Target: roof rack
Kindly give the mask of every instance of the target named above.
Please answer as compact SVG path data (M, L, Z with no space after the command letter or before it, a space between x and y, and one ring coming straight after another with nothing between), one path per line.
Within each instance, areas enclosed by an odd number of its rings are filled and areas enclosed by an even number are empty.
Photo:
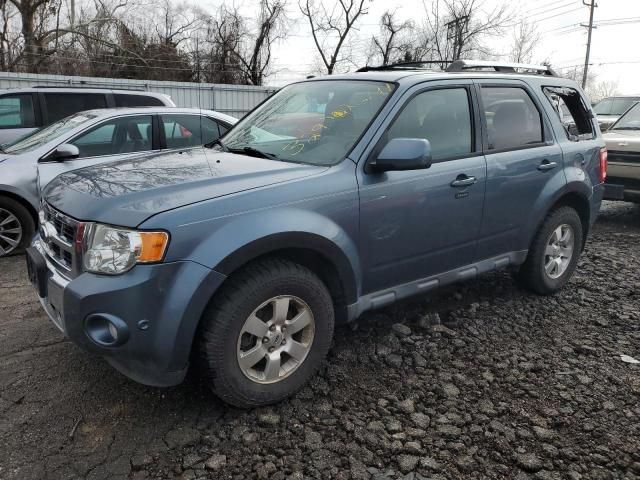
M556 72L549 66L543 65L538 65L493 61L471 60L456 60L449 64L445 71L448 72L461 72L469 70L477 70L485 68L493 68L495 72L504 73L523 73L516 70L521 70L535 72L536 74L552 76L558 76Z
M449 61L443 61L430 60L426 61L401 62L376 66L368 66L362 67L355 72L379 71L390 70L414 70L419 69L432 70L429 68L422 68L419 66L426 65L441 65L446 64L451 62Z
M34 85L30 88L47 89L83 89L106 90L121 90L141 92L145 91L144 87L140 86L141 87L134 86L131 88L115 87L104 85L106 86L94 86L83 84L78 85L74 83L68 83L70 84L56 85Z

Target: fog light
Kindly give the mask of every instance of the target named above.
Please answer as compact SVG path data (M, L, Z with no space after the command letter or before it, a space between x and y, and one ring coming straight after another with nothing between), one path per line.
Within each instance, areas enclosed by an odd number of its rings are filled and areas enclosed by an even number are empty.
M108 324L108 329L109 333L115 342L117 342L118 336L118 332L114 324L110 322Z
M127 324L121 319L113 315L107 314L92 314L85 319L85 330L88 337L95 343L101 346L110 347L121 345L128 341L129 331Z

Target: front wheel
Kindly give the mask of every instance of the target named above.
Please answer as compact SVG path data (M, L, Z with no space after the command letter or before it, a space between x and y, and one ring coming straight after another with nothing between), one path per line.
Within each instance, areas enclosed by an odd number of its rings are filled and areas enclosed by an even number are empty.
M545 295L553 294L562 288L568 282L576 267L582 247L583 232L580 217L572 207L560 207L549 214L538 231L533 241L526 260L518 273L518 277L525 286L538 294Z
M250 265L232 276L222 288L203 317L200 340L200 352L215 393L226 402L239 407L253 407L277 402L293 394L311 378L327 354L333 336L334 314L332 299L325 285L312 271L296 263L277 259L271 259Z
M20 251L28 245L35 231L35 223L29 211L20 203L10 198L4 197L0 197L0 257L6 256Z

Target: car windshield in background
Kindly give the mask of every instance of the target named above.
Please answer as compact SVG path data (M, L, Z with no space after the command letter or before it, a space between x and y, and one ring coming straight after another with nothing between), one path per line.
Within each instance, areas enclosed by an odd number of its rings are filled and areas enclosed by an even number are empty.
M607 98L599 102L594 108L594 112L599 115L621 115L638 100L635 98L626 98Z
M79 113L65 118L50 125L18 139L14 142L3 146L4 153L17 154L27 152L35 149L57 137L62 135L83 124L87 123L97 117L95 115L84 113Z
M640 130L640 104L636 104L623 115L611 128L611 130Z
M252 113L240 121L223 139L225 147L235 152L300 163L319 165L331 165L340 162L348 153L396 87L393 83L369 81L328 80L298 83L284 88Z

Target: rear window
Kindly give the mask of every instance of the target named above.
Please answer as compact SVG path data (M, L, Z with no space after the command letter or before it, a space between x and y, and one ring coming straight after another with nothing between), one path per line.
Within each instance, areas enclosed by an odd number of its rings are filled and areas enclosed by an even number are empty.
M130 107L153 106L165 106L163 102L159 99L155 97L147 95L123 94L114 94L116 107Z
M46 108L48 123L52 123L75 113L87 110L95 109L106 108L106 98L104 94L92 93L45 93L44 96Z
M569 139L575 141L592 139L594 135L593 125L590 112L584 101L578 91L572 88L560 87L543 87L543 91L546 97L554 108L562 124Z
M33 98L31 94L14 94L0 97L0 128L30 128L35 127L35 118L33 102Z
M487 127L488 144L489 150L498 150L522 148L536 145L543 141L543 135L541 115L528 93L521 87L483 87L481 91L485 119Z

